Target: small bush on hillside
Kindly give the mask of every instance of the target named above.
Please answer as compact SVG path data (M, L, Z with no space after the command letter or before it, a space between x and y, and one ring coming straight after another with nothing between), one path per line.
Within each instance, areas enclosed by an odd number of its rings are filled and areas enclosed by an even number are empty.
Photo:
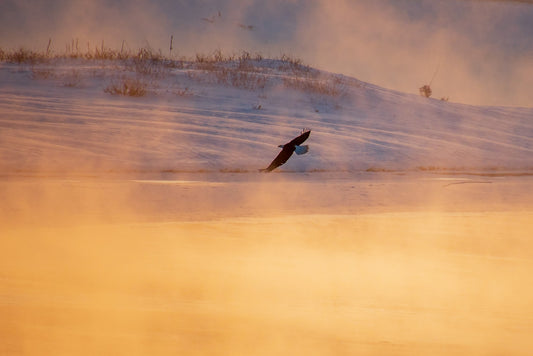
M137 97L141 97L147 94L147 85L144 81L137 79L126 78L119 81L114 81L104 89L104 92L114 95L119 95Z
M430 86L429 85L425 85L421 87L420 86L419 91L420 95L425 97L428 98L432 95L432 91Z

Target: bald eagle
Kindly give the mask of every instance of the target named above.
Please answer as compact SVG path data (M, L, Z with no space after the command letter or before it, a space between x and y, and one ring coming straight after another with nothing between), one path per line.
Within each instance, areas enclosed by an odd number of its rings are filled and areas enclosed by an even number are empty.
M309 137L311 130L306 130L304 129L300 135L289 142L283 145L277 146L283 149L270 164L267 168L259 170L262 172L269 172L282 165L289 159L294 152L299 155L307 153L309 149L308 145L302 145L303 142Z

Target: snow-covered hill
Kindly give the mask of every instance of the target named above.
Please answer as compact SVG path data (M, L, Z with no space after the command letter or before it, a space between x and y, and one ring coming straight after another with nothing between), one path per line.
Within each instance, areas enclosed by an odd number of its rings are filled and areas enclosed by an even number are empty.
M292 157L280 171L455 169L533 169L533 108L499 107L475 107L391 91L338 74L323 72L304 66L292 59L273 60L257 58L242 58L231 61L162 62L104 61L73 59L57 59L38 64L0 64L0 168L2 172L29 171L163 171L256 171L267 166L279 151L277 145L286 143L306 128L312 129L309 154ZM109 92L122 90L124 83L147 91L143 96L114 95Z

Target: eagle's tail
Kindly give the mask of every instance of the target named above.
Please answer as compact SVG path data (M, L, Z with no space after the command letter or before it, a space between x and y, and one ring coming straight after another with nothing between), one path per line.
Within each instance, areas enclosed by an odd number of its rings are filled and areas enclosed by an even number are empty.
M309 146L307 145L302 145L300 146L296 145L295 148L295 152L297 155L301 155L307 153L309 150Z

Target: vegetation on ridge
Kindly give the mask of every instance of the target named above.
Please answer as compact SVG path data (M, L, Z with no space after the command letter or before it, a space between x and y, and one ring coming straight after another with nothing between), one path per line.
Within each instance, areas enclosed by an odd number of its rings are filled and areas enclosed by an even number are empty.
M224 54L220 48L208 54L197 53L193 58L181 57L165 57L161 51L155 51L150 48L141 48L135 51L124 49L124 44L120 50L108 48L103 45L92 48L89 44L84 52L80 50L77 42L72 42L63 53L55 53L50 50L50 43L45 51L40 52L23 48L11 50L0 49L0 62L31 66L33 79L51 79L56 77L50 68L43 68L39 65L52 65L56 62L67 59L86 61L100 61L102 65L116 64L123 70L132 74L114 80L103 90L107 93L130 96L143 96L149 91L150 83L159 78L163 78L171 69L185 70L190 79L204 83L210 83L249 90L263 90L273 81L277 79L286 87L314 95L323 95L333 97L343 95L343 84L341 79L332 75L325 75L319 71L303 63L301 59L284 54L278 58L266 59L262 54L243 51L238 54ZM64 86L77 87L81 81L75 72L65 81ZM288 73L280 77L279 73Z

